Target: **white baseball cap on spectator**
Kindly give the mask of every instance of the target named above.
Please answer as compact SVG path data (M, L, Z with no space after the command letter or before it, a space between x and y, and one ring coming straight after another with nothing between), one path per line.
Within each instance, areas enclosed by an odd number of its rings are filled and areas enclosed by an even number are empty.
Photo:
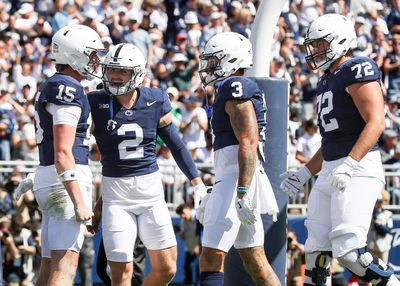
M376 3L375 1L375 9L378 11L380 11L384 10L384 7L382 3L377 1Z
M355 23L364 24L365 24L365 18L361 16L357 16L355 20Z
M28 3L23 3L20 8L17 12L21 15L25 15L34 11L34 8L32 4Z
M187 62L188 60L188 59L184 54L180 53L176 53L172 58L171 61L174 62Z
M197 24L198 22L198 18L196 12L190 11L189 11L185 14L184 19L184 23L187 24Z
M85 15L84 13L85 18L89 19L93 19L92 20L97 18L98 16L97 12L93 9L88 9L85 13Z
M221 13L217 11L213 12L210 16L211 21L212 20L216 20L221 18Z
M238 1L235 0L231 2L230 5L232 7L237 8L235 9L240 9L242 8L242 4Z
M103 36L101 39L102 43L113 44L111 37L107 36Z
M142 18L138 10L137 9L133 9L129 11L127 15L129 20L131 21L135 21L139 24L141 23L142 19Z
M179 92L177 88L173 86L170 87L169 86L166 90L166 93L170 96L174 97L172 98L177 98L179 94Z
M125 6L119 6L117 10L118 14L123 13L123 14L127 14L128 10Z

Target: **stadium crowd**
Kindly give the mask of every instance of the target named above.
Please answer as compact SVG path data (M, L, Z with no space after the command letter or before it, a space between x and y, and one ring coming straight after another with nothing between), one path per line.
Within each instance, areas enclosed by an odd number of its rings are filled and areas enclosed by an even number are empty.
M78 23L90 26L97 31L106 47L123 42L131 43L137 46L147 59L147 73L144 86L163 88L169 94L173 109L173 120L196 163L212 163L212 141L209 122L211 115L206 105L212 105L214 94L211 88L203 88L198 73L198 56L208 39L222 31L233 31L249 37L259 1L245 0L226 1L222 0L143 0L26 0L22 1L2 0L0 4L0 160L38 161L38 152L35 139L34 113L34 100L41 83L55 73L55 67L50 56L50 43L52 35L62 27L68 24ZM290 85L289 166L304 164L319 147L320 138L315 123L316 86L319 75L306 66L302 44L305 31L309 24L320 15L327 13L339 13L351 18L355 25L358 45L354 53L372 58L376 61L383 74L382 86L386 102L386 129L380 139L380 148L384 165L400 163L400 31L400 0L325 0L288 0L276 25L271 53L270 77L287 78ZM4 279L11 285L30 285L34 283L40 257L40 215L33 194L29 192L17 202L12 195L17 185L26 176L16 167L12 173L0 175L0 227L2 238ZM185 178L181 176L164 175L163 182L166 189L175 184L184 184ZM174 162L169 150L160 141L159 148L159 162ZM400 180L394 176L389 182L391 196L399 196ZM87 92L95 90L102 81L96 80L82 82ZM95 161L100 157L94 141L91 150L91 159ZM172 174L168 167L162 167L161 172ZM205 176L206 181L212 184L212 178Z

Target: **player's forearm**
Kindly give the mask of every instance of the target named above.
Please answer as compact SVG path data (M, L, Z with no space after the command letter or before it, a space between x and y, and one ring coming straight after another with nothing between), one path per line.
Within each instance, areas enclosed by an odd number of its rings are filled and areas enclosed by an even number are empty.
M306 165L306 166L312 175L318 174L322 167L323 157L321 147L314 155Z
M369 151L378 140L385 127L384 123L380 122L367 122L364 128L355 144L349 154L351 157L357 161L360 161Z
M77 176L76 172L75 161L72 152L62 149L57 151L55 155L55 165L57 172L67 191L67 192L73 203L75 208L79 205L84 203L82 194L77 180Z
M253 176L256 168L257 160L257 145L253 144L243 144L243 143L239 145L238 157L239 167L238 187L250 188Z

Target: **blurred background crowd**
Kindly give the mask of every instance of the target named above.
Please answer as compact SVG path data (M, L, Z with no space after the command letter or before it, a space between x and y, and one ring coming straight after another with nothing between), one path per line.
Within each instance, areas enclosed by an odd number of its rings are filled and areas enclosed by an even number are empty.
M143 85L162 88L168 93L173 107L174 123L179 130L196 163L208 165L212 164L212 138L209 124L211 113L207 105L213 105L214 95L212 88L203 89L197 72L198 56L208 39L218 32L233 31L249 37L251 33L253 21L260 2L256 0L117 0L0 0L0 161L22 160L27 161L38 161L38 153L35 141L34 113L34 100L41 83L56 72L49 53L52 34L67 24L79 23L90 26L99 33L106 47L123 42L135 44L145 56L147 61L147 75ZM290 83L289 166L298 166L307 162L319 147L321 138L318 132L315 115L317 72L309 70L305 62L302 44L307 26L320 15L327 13L338 13L350 17L354 22L358 44L354 54L374 58L382 72L382 86L386 100L386 129L379 141L383 163L391 167L388 171L397 171L396 164L400 163L400 50L400 0L287 0L275 29L271 54L270 77L287 79ZM28 193L19 201L13 200L12 195L15 188L26 175L18 166L13 171L0 174L0 229L2 233L4 277L10 285L30 285L34 279L40 248L40 215L32 193ZM183 175L176 171L170 150L159 142L159 159L168 201L174 201L175 205L185 202L186 193L172 199L175 194L167 189L186 185ZM400 202L400 182L397 175L387 176L388 202ZM87 92L97 88L101 80L82 82ZM96 162L99 158L97 146L93 141L90 158ZM212 173L205 167L204 178L207 184L213 184Z

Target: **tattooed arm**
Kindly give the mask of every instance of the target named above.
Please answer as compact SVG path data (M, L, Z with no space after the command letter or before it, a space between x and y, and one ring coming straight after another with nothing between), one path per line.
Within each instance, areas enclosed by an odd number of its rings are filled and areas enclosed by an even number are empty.
M239 150L238 154L239 170L238 186L241 187L249 188L254 174L257 160L258 132L258 126L255 111L252 102L249 100L245 101L233 100L226 101L225 110L230 118L230 122L236 137L239 142Z

